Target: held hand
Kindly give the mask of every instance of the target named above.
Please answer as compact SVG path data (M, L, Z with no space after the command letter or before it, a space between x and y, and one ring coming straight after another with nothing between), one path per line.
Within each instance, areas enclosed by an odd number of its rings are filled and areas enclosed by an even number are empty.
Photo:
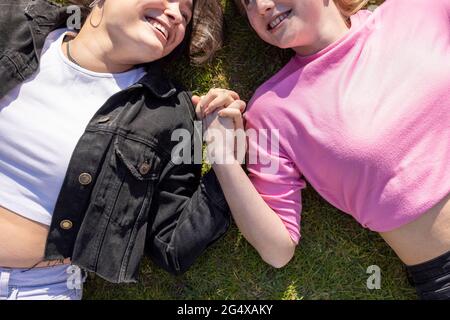
M218 117L233 119L236 129L244 129L242 114L246 108L246 103L240 99L239 95L234 91L223 89L211 89L207 94L201 97L194 95L191 100L196 108L196 114L198 119L204 119L208 115L218 111Z
M215 111L212 113L207 115L203 120L203 126L205 129L204 137L207 147L208 162L211 164L230 164L236 161L240 163L244 163L247 146L245 131L243 130L242 117L239 111L237 111L238 114L237 121L231 117L223 116L219 116L219 111ZM240 123L239 128L236 124L236 122Z
M201 120L208 114L214 112L218 108L223 108L227 107L235 101L240 99L239 95L236 92L229 90L217 88L213 88L205 95L199 98L194 96L193 102L197 107L197 114Z
M233 91L222 89L211 89L207 95L201 97L193 96L192 101L196 108L197 119L203 119L204 139L207 145L208 156L210 163L222 164L232 162L236 160L243 164L246 151L246 141L242 113L246 107L246 103L240 99L239 95Z
M226 109L230 108L239 111L239 113L243 113L246 107L246 103L240 99L239 95L235 92L230 90L214 88L210 90L207 94L201 97L197 96L193 96L192 99L193 104L196 106L196 112L198 119L203 119L207 115L212 113L218 109ZM237 116L235 111L230 113L226 111L220 113L220 116L231 117Z

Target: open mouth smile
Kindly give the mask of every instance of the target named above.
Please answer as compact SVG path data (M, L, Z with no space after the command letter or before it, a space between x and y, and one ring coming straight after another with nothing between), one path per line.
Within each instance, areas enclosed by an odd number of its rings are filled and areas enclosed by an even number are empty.
M146 16L145 18L151 26L159 32L164 38L167 41L169 37L169 32L166 27L159 22L155 19L151 17Z
M268 25L268 30L271 31L277 28L285 19L289 17L292 12L292 10L289 10L289 11L282 13L275 17Z

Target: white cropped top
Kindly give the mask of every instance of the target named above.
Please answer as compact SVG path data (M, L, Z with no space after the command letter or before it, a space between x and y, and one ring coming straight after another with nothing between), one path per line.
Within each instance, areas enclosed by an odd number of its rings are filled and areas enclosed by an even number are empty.
M53 211L73 152L87 125L99 108L114 94L137 82L145 73L144 69L138 68L119 74L97 73L84 69L69 61L62 52L62 42L68 30L58 29L49 34L42 51L39 70L35 75L12 90L0 100L0 206L29 219L50 226Z

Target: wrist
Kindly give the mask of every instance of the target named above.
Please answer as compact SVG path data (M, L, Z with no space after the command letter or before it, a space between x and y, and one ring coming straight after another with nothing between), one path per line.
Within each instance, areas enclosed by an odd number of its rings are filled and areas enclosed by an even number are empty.
M242 169L242 167L240 163L235 159L233 159L235 160L228 163L215 163L211 165L212 169L216 172L217 176L221 176L225 173L229 173L235 169L243 170Z
M224 143L216 141L215 142L207 143L206 146L206 162L212 165L216 164L221 165L234 163L236 160L234 145Z

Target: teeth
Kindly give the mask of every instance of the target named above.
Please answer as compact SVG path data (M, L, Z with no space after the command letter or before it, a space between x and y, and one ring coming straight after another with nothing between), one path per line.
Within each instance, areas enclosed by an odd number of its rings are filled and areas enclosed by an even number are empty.
M269 24L270 28L270 29L274 29L276 27L289 16L289 12L287 12L278 17L273 21Z
M150 24L162 33L167 40L168 37L168 32L166 28L155 20L151 18L147 18Z

